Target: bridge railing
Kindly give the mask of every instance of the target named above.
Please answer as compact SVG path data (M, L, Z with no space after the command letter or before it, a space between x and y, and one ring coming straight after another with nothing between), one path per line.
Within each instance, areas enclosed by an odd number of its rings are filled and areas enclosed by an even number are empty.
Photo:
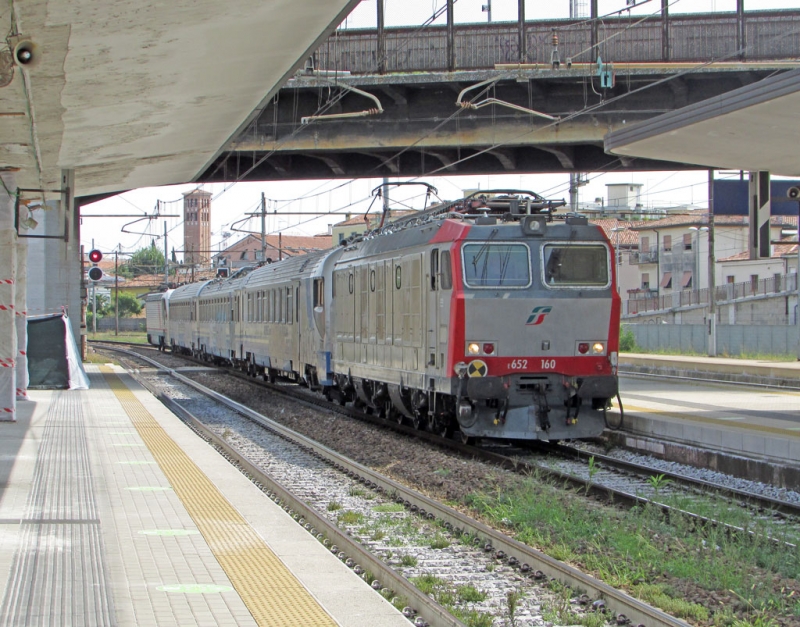
M659 17L638 21L642 18L608 18L596 26L597 49L604 61L613 63L674 61L699 62L714 60L772 60L800 58L800 10L748 12L744 14L745 53L739 54L739 17L734 13L684 15L670 16L666 22ZM456 25L453 40L454 70L490 69L499 64L524 63L550 65L553 48L552 28L558 32L558 54L563 68L568 58L575 62L592 62L596 60L592 51L593 23L586 20L550 20L538 22L526 22L524 26L525 55L520 55L518 23L476 24ZM315 67L324 70L347 71L356 74L374 74L383 66L385 72L447 71L449 55L447 29L443 26L384 29L385 58L382 64L378 51L381 47L376 30L338 30L315 52Z

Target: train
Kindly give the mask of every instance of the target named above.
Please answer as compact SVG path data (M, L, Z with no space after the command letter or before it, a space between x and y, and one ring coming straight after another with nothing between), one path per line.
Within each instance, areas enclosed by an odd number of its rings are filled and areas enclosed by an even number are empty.
M231 366L273 382L280 378L302 384L343 405L349 402L369 413L468 442L479 439L556 441L594 438L602 433L611 399L618 393L617 369L621 303L616 284L615 251L602 229L580 214L557 214L564 200L549 200L529 190L486 190L455 201L441 201L393 221L382 219L375 229L343 241L340 246L240 270L229 277L193 283L146 297L148 341L160 348Z

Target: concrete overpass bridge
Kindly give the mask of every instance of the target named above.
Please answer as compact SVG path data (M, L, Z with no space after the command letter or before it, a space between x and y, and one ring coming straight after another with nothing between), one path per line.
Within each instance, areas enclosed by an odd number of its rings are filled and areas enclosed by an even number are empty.
M298 72L196 180L200 181L265 180L493 173L679 169L688 166L653 159L608 155L602 141L607 133L727 92L799 65L800 53L800 10L746 11L741 0L737 12L670 16L667 9L659 17L611 17L600 20L557 20L513 23L454 25L389 29L381 27L381 15L376 30L335 31L308 60L305 70Z

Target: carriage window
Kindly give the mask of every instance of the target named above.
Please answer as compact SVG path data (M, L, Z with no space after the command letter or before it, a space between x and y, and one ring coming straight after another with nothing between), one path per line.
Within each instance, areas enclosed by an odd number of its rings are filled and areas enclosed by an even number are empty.
M608 252L605 246L599 245L566 245L550 244L543 247L543 265L546 284L552 286L606 286L609 282L608 259Z
M396 289L400 289L402 284L401 279L402 271L401 273L401 268L400 266L396 266L395 271L395 283Z
M320 278L318 279L314 279L314 299L313 306L316 307L324 307L324 279Z
M437 291L439 268L439 250L434 248L431 252L430 261L430 287L431 291Z
M487 241L483 243L469 243L464 245L463 252L464 277L467 286L475 288L488 288L499 287L516 288L527 287L530 283L530 267L529 248L523 244L501 243L491 243Z
M441 254L440 263L441 273L440 286L442 290L448 290L452 288L452 273L450 257L450 251L442 251Z

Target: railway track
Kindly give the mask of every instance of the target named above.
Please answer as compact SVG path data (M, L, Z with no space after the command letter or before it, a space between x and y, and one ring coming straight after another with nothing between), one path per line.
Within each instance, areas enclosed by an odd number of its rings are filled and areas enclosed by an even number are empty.
M364 492L370 502L381 504L370 508L387 511L386 502L401 507L404 516L441 540L438 546L448 543L448 551L432 549L435 557L425 557L420 545L429 541L414 533L405 533L413 538L409 547L392 543L392 552L424 556L413 558L426 563L435 561L436 572L441 574L451 568L463 575L465 564L473 562L473 573L482 573L480 580L470 579L458 589L484 590L501 587L500 599L507 599L504 613L509 612L511 594L540 592L547 598L546 581L555 580L581 592L575 596L576 604L588 611L605 611L608 615L607 620L615 624L633 623L648 626L674 626L686 624L616 589L420 493L339 454L170 369L166 369L143 355L132 353L136 359L142 359L169 373L173 379L268 430L292 446L292 476L301 467L306 468L322 462L350 487L345 489L348 496ZM291 512L295 519L353 568L362 570L372 586L405 605L402 610L419 626L458 626L463 625L430 597L441 598L441 591L423 592L387 562L386 550L363 536L354 525L333 524L330 519L330 501L313 504L295 495L308 489L309 479L301 480L302 487L284 485L253 460L259 456L251 442L246 453L233 442L254 439L234 433L239 429L230 426L213 428L178 404L165 393L150 385L153 392L255 481L270 496ZM502 624L536 624L536 616L527 623L520 603L514 621ZM515 582L509 590L489 580L490 576ZM422 588L431 578L423 575L411 578ZM405 568L425 572L425 564L407 564ZM328 487L323 491L341 495L343 491ZM547 603L538 597L535 604ZM403 534L395 532L393 541ZM353 481L362 487L353 489ZM372 540L379 535L372 530Z
M736 534L745 532L740 525L725 521L727 517L739 518L742 510L748 511L752 519L776 529L776 535L788 535L788 539L774 540L794 547L800 540L797 523L800 519L800 504L790 503L759 494L679 474L655 470L644 465L593 452L587 452L573 446L532 444L528 446L493 444L472 446L405 425L393 422L327 401L322 396L295 385L273 384L255 379L235 370L225 368L223 372L254 385L260 386L298 401L376 425L519 473L543 473L551 479L592 497L628 507L656 506L669 515L687 516L700 525L715 525ZM187 357L190 363L204 363Z

